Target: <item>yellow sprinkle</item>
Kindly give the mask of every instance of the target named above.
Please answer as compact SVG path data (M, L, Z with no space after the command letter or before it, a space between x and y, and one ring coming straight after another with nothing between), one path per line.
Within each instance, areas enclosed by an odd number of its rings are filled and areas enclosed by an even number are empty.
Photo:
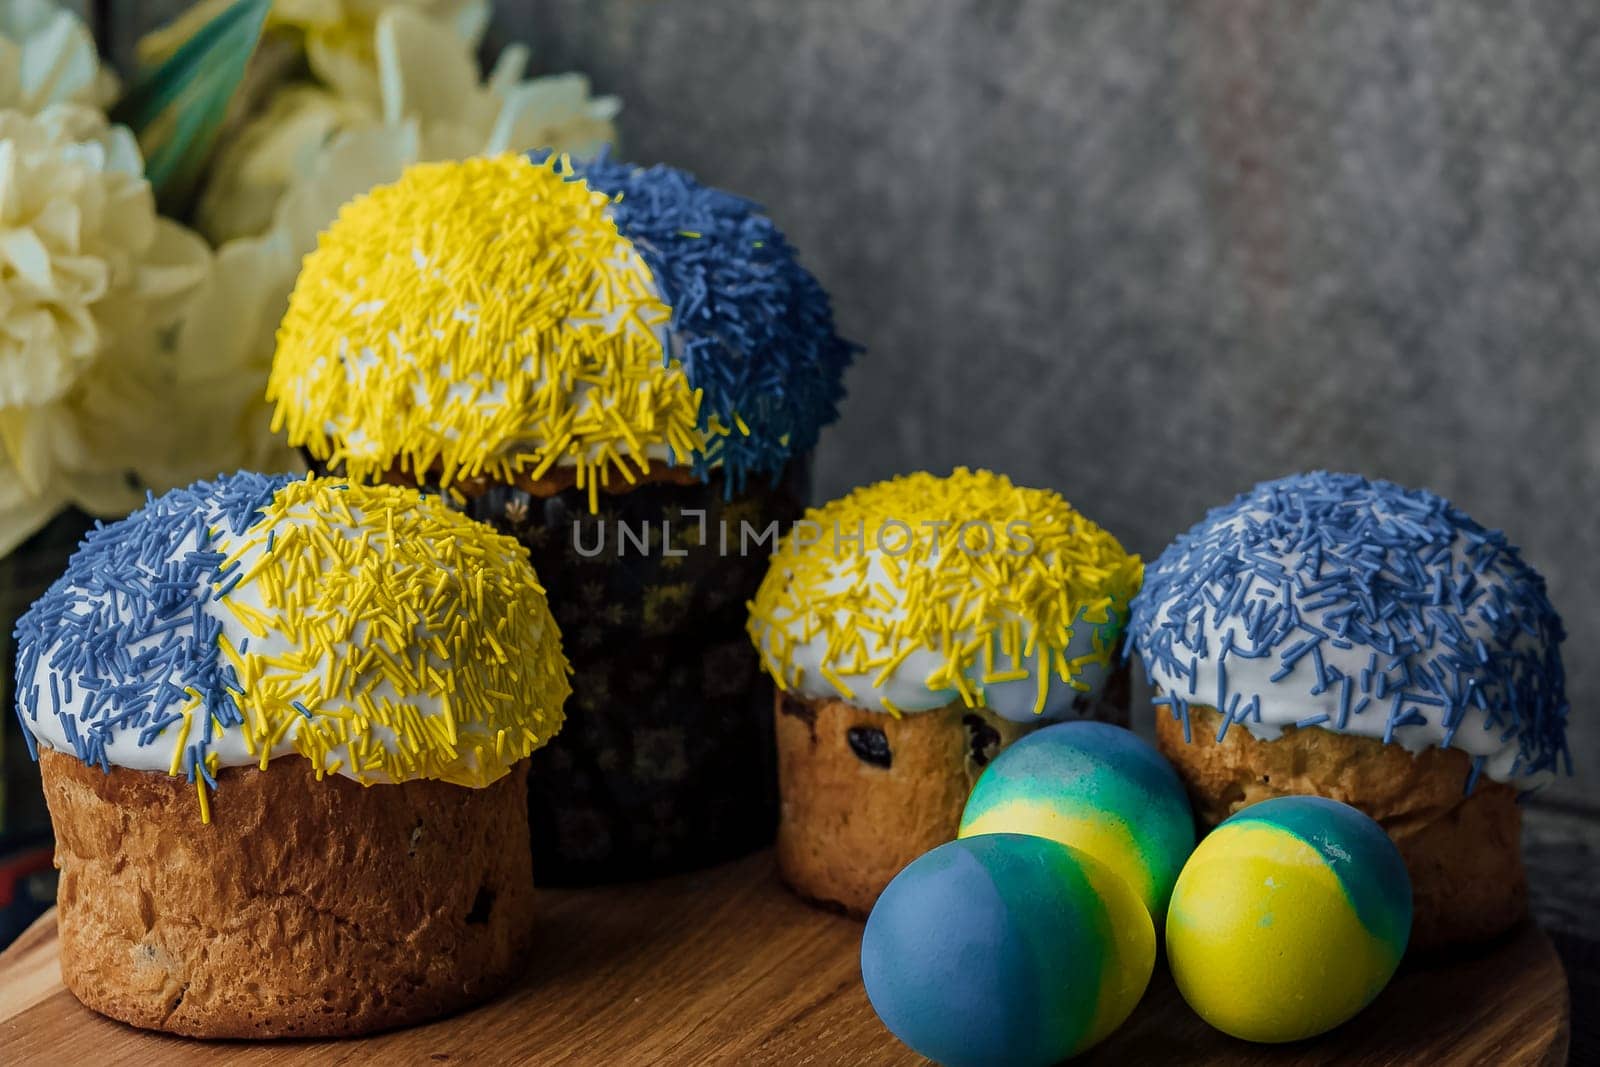
M183 709L183 717L178 725L178 731L172 757L169 768L169 775L175 777L179 774L192 719L192 713L197 705L193 704Z
M570 673L542 589L521 545L451 510L442 500L390 485L348 486L336 479L311 478L281 488L260 521L281 531L254 584L260 609L247 607L236 597L224 602L241 622L287 637L293 647L275 654L240 652L222 636L219 647L240 676L242 691L235 698L263 760L292 731L291 747L328 774L346 766L358 780L401 780L422 775L469 786L488 785L560 728ZM502 731L507 740L496 745L462 746L457 735L457 721L475 737ZM175 770L191 723L188 712L180 725ZM391 696L373 697L380 682Z
M846 700L853 699L855 694L853 690L826 664L819 666L819 671L835 688Z
M275 425L321 460L343 463L354 480L373 481L394 467L420 474L435 473L442 488L455 493L458 479L485 474L505 481L527 469L539 477L557 462L575 465L592 503L611 473L647 468L650 448L664 446L678 456L705 445L698 424L700 400L677 361L668 359L655 326L670 318L645 262L607 214L608 198L562 176L558 162L535 165L517 154L497 158L414 165L398 180L347 203L304 263L283 322L267 392ZM446 383L467 386L471 399L446 398ZM599 465L599 478L582 476L584 466ZM359 360L328 358L339 351L361 355Z
M854 696L837 676L872 671L873 688L882 688L900 671L913 651L932 652L939 662L917 681L933 692L954 690L968 706L981 706L984 685L1035 680L1035 710L1046 707L1052 677L1076 691L1085 686L1079 675L1090 664L1109 665L1131 600L1142 580L1142 562L1055 493L1015 486L1002 475L958 468L945 479L921 472L863 488L804 516L814 526L800 528L786 536L750 609L749 632L761 654L762 667L785 687L798 685L795 649L820 641L824 649L819 671L847 701ZM1068 661L1064 654L1079 621L1110 628L1096 631L1093 653ZM824 531L811 545L798 544L799 529ZM864 552L846 538L865 528Z

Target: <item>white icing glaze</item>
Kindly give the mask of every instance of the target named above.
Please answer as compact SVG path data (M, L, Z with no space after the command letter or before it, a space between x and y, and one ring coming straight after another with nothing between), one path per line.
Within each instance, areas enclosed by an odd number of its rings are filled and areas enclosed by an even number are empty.
M235 649L247 646L252 653L275 655L289 651L292 645L280 631L271 630L264 636L253 636L225 604L230 600L260 612L266 609L257 584L243 581L217 602L207 578L197 581L194 596L203 613L220 623L224 636ZM180 733L177 724L164 729L149 744L139 745L136 730L115 731L105 740L104 753L110 764L135 770L169 772ZM260 765L262 753L253 747L241 723L219 727L214 721L208 752L216 755L219 767ZM261 524L235 536L227 530L220 515L214 512L209 521L219 531L210 546L228 555L243 545L239 573L249 573L266 550ZM44 706L24 720L41 747L73 753L62 719ZM391 781L382 769L353 773L342 747L328 750L321 769L367 783ZM353 541L360 539L360 527L331 522L325 517L317 524L330 535ZM270 749L268 760L296 753L294 742L299 723L293 723L280 741ZM87 692L80 686L61 702L63 713L76 719L84 708ZM52 648L39 657L33 681L48 692L50 668L56 649ZM437 701L414 695L404 698L426 718L442 713ZM384 726L372 722L368 736L393 752L396 739ZM378 677L370 689L375 700L401 699L390 684ZM167 558L174 561L198 548L196 535L191 534ZM290 517L278 525L312 525L312 519ZM456 727L464 733L482 727L465 721ZM168 679L181 686L181 671L174 668ZM150 641L131 645L129 651L135 654ZM198 717L193 730L202 728ZM361 510L351 509L359 520Z
M788 638L791 660L801 673L795 692L810 699L839 699L863 709L888 713L885 701L899 711L911 713L940 709L961 698L954 688L930 688L926 681L943 665L944 657L934 650L919 647L908 654L881 684L876 684L877 670L860 673L834 670L846 688L835 685L819 669L826 657L827 638L821 627L809 624L806 613L777 620ZM1074 679L1082 688L1051 678L1043 712L1034 712L1039 687L1032 662L1022 662L1030 677L983 684L981 659L966 672L975 689L981 690L984 707L1013 722L1055 721L1082 716L1098 701L1110 671L1108 663L1084 662ZM1115 644L1116 629L1083 621L1080 614L1067 647L1069 659L1095 653L1095 631L1104 631L1101 642ZM868 547L867 582L891 589L896 587L876 547ZM845 555L825 587L831 593L853 586L854 553ZM873 608L872 617L887 627L906 618L899 604L891 608ZM775 657L770 629L757 622L761 647ZM1032 625L1022 620L1024 644L1032 635ZM971 628L960 631L963 640L973 639ZM774 566L782 566L781 554L774 561Z
M1362 713L1349 715L1343 730L1337 726L1341 697L1337 684L1314 694L1318 675L1309 655L1296 661L1285 676L1273 682L1272 677L1281 667L1277 656L1251 658L1235 653L1220 667L1216 655L1230 636L1234 648L1251 652L1244 622L1234 613L1206 612L1200 626L1210 655L1196 659L1193 679L1147 659L1150 681L1164 694L1177 694L1190 703L1217 707L1224 673L1227 694L1241 694L1244 703L1259 695L1261 716L1234 723L1229 729L1244 728L1261 740L1277 740L1286 728L1326 714L1328 721L1309 727L1383 740L1388 722L1389 700L1373 701ZM1553 773L1513 774L1519 751L1518 732L1490 725L1485 711L1469 706L1450 740L1450 746L1485 759L1481 773L1524 789L1536 788L1552 779ZM1392 742L1413 753L1444 745L1447 731L1443 721L1445 708L1407 701L1426 721L1395 727ZM1344 649L1325 642L1319 650L1325 665L1356 679L1368 668L1374 650L1360 643ZM1337 606L1314 607L1314 595L1296 595L1297 606L1309 623L1331 629L1322 617ZM1488 637L1487 627L1475 616L1460 617L1469 635ZM1257 578L1249 595L1280 596L1280 588ZM1404 659L1413 670L1423 670L1433 654L1412 653ZM1384 671L1392 657L1378 653L1379 673L1401 674L1400 666ZM1158 619L1171 622L1173 599L1158 606ZM1265 512L1246 512L1228 521L1241 529L1247 514L1264 520ZM1301 557L1292 552L1281 559L1286 569L1293 572ZM1484 586L1503 584L1491 573L1481 576ZM1452 568L1465 559L1458 545L1452 554Z

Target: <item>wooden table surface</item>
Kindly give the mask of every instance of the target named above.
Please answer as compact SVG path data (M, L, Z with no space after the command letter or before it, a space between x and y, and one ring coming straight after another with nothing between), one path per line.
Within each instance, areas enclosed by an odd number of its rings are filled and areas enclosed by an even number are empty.
M0 957L0 1062L66 1064L317 1063L872 1064L922 1063L877 1023L857 970L861 924L806 907L778 885L769 853L705 872L652 883L595 890L541 892L541 936L527 976L514 990L482 1008L433 1024L356 1040L334 1042L204 1043L140 1032L83 1009L59 981L53 911L48 913ZM1405 968L1376 1003L1349 1025L1319 1039L1290 1046L1252 1046L1209 1029L1183 1004L1162 966L1134 1017L1082 1063L1281 1064L1553 1064L1566 1062L1568 999L1562 967L1544 935L1530 924L1497 946L1472 958Z

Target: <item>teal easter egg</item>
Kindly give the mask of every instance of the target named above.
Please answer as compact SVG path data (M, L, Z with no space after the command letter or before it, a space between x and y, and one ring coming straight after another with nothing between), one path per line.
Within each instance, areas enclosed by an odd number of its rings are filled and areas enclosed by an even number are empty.
M1150 980L1155 956L1154 927L1146 909L1124 880L1088 854L1046 839L1001 833L952 841L923 855L897 875L877 901L862 936L861 969L869 999L884 1024L910 1048L948 1067L996 1064L1051 1065L1094 1044L1120 1025L1134 1008Z
M1166 920L1167 957L1179 990L1193 1009L1213 1026L1241 1039L1262 1042L1294 1041L1322 1033L1351 1018L1378 995L1391 978L1405 950L1412 923L1412 885L1400 854L1382 827L1354 808L1321 797L1281 797L1252 805L1222 823L1199 844L1178 879Z
M1049 726L1033 732L1002 751L978 779L965 806L959 832L961 838L989 833L1022 833L1048 838L1087 852L1127 880L1159 923L1176 880L1195 843L1194 817L1183 784L1171 766L1157 750L1126 729L1098 722L1078 721Z

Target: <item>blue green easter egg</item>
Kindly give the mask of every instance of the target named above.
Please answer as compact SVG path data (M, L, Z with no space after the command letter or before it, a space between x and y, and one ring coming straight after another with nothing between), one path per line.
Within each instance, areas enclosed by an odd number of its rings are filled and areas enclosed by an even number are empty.
M1075 721L1039 729L1004 749L977 780L964 809L958 836L967 837L989 833L1022 833L1048 838L1089 853L1128 881L1158 923L1179 873L1195 844L1194 816L1181 779L1156 749L1126 729L1098 722Z
M1353 1017L1384 989L1404 954L1412 924L1412 884L1397 848L1378 824L1352 807L1322 797L1281 797L1255 804L1222 823L1199 844L1178 879L1166 920L1166 944L1171 971L1185 1000L1206 1022L1235 1037L1258 1042L1288 1042L1322 1033Z
M861 965L868 997L883 1023L910 1048L948 1067L995 1064L1047 1065L1082 1051L1111 1033L1134 1009L1149 982L1155 958L1154 927L1143 904L1123 879L1087 853L1046 839L1014 834L997 834L960 839L933 849L908 865L884 890L870 916L863 935Z

